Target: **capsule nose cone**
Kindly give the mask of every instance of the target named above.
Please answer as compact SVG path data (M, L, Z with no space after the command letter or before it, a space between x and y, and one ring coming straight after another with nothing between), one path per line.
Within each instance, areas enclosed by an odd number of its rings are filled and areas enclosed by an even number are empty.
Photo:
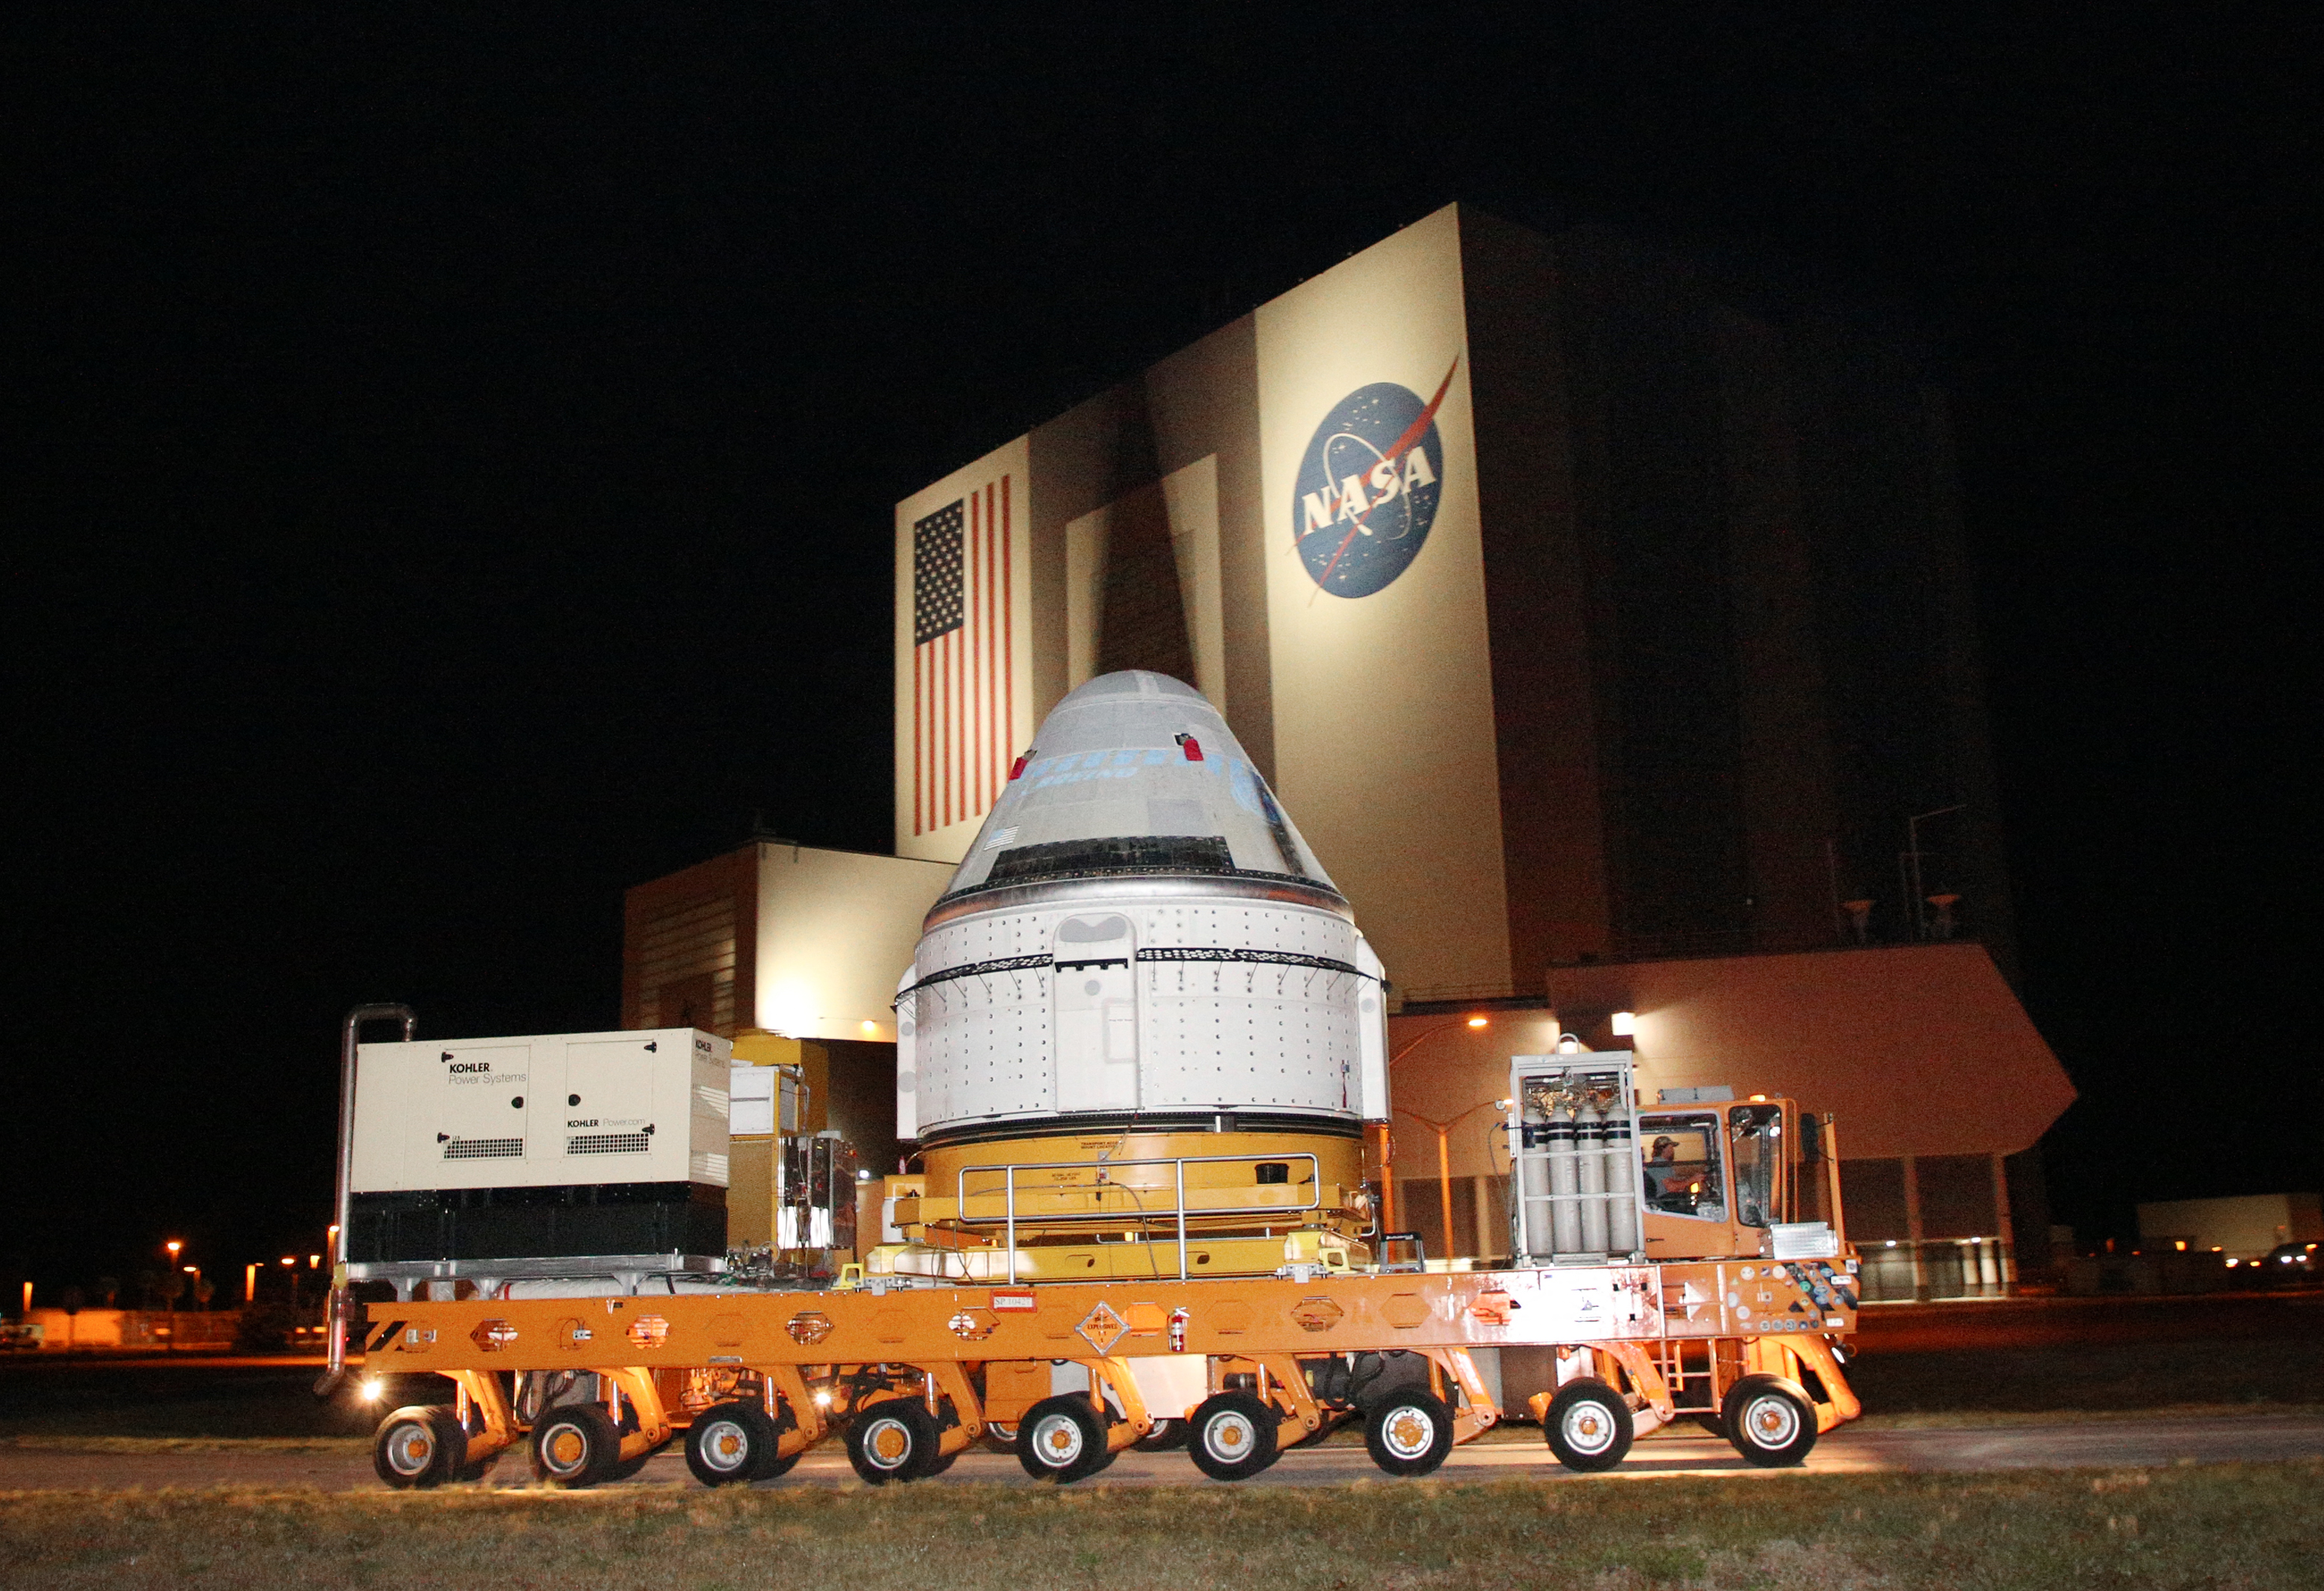
M1130 697L1169 697L1201 704L1202 709L1216 717L1215 712L1199 690L1170 676L1147 670L1125 670L1095 676L1067 694L1052 713L1076 705Z
M1135 669L1096 676L1065 696L1046 719L946 890L945 900L981 889L1058 879L1122 875L1250 875L1297 878L1327 890L1334 887L1220 714L1196 689L1166 675Z

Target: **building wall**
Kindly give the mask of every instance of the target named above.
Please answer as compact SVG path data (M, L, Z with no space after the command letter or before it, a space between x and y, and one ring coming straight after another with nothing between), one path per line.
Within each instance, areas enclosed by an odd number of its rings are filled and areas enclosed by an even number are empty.
M1714 271L1599 227L1542 235L1449 206L899 505L899 851L956 859L973 838L982 796L929 818L908 800L933 751L905 720L927 713L913 638L914 529L950 501L1016 503L1005 630L1022 644L999 716L1021 746L1049 705L1094 671L1142 666L1192 677L1216 701L1348 893L1407 998L1526 995L1556 964L1826 946L1850 937L1844 901L1868 900L1874 939L1914 942L1933 912L1908 893L1959 895L1953 915L2010 970L2013 943L1944 409L1911 344L1856 307L1828 303L1772 277ZM1364 595L1324 592L1301 564L1298 470L1322 420L1349 393L1382 381L1432 397L1445 467L1433 527L1404 574ZM1923 855L1916 886L1897 861L1916 814ZM990 790L990 754L968 783Z
M2073 1086L1983 945L1959 942L1741 956L1707 957L1554 969L1547 980L1548 998L1568 1025L1594 1045L1610 1047L1609 1018L1615 1011L1633 1012L1641 1077L1655 1087L1748 1081L1748 1090L1783 1093L1838 1114L1842 1159L2012 1154L2030 1147L2075 1098Z
M631 889L625 897L622 1020L625 1028L692 1025L729 1037L752 1027L796 1037L893 1044L894 985L914 954L921 920L951 875L949 864L755 841L736 851Z
M800 1037L894 1044L893 1002L898 979L912 962L923 919L952 874L945 863L775 843L757 845L754 1025Z
M2261 1255L2278 1244L2287 1242L2324 1242L2324 1205L2313 1192L2261 1195L2145 1203L2138 1205L2138 1232L2143 1245L2156 1246L2184 1239L2192 1250L2206 1251L2217 1246L2232 1256Z
M751 1023L754 1003L758 889L756 846L748 846L628 890L624 898L622 1027L631 1030L688 1025L729 1037Z

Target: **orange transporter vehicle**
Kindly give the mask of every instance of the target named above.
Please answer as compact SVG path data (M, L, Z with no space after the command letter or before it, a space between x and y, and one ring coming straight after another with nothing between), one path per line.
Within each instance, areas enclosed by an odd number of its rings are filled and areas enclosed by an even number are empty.
M993 1161L886 1182L887 1241L853 1258L843 1241L852 1182L798 1191L804 1218L768 1253L386 1261L347 1257L357 1019L409 1012L374 1007L350 1016L341 1130L341 1237L327 1392L358 1347L368 1375L433 1373L451 1384L446 1402L395 1409L378 1427L375 1467L388 1485L418 1488L475 1476L521 1443L544 1482L577 1487L628 1474L673 1439L703 1484L772 1480L833 1438L870 1484L933 1477L973 1443L1006 1446L1032 1476L1066 1483L1102 1470L1123 1448L1185 1448L1204 1476L1233 1481L1265 1470L1284 1449L1360 1421L1372 1459L1390 1475L1425 1475L1516 1406L1540 1421L1554 1457L1579 1471L1618 1465L1636 1437L1684 1416L1711 1425L1754 1465L1797 1465L1821 1432L1859 1413L1840 1365L1857 1316L1856 1259L1845 1241L1831 1127L1786 1100L1690 1089L1642 1107L1627 1053L1513 1057L1508 1100L1510 1258L1505 1263L1427 1260L1412 1235L1381 1232L1376 1194L1313 1155L1240 1142L1231 1121L1199 1143L1126 1136L1093 1162ZM567 1077L600 1076L619 1043L667 1054L667 1034L576 1037ZM494 1078L479 1048L425 1046L438 1073ZM510 1153L450 1128L432 1136L430 1158ZM358 1323L349 1289L394 1290ZM714 1066L724 1041L694 1035L696 1064ZM502 1104L479 1084L460 1094L466 1109Z

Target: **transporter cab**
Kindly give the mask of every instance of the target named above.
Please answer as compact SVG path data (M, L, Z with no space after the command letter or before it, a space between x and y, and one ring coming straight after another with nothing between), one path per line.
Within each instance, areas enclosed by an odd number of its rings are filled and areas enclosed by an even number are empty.
M1781 1100L1702 1088L1642 1102L1627 1053L1513 1056L1508 1094L1508 1260L1430 1261L1413 1235L1387 1231L1365 1126L1388 1119L1385 973L1333 883L1215 711L1180 682L1139 672L1101 676L1061 702L1018 766L898 983L898 1117L918 1165L878 1185L879 1232L851 1242L855 1191L844 1146L803 1133L788 1073L778 1086L716 1036L683 1030L420 1044L401 1008L351 1015L344 1053L340 1238L327 1391L359 1348L366 1373L444 1376L448 1400L390 1412L374 1444L378 1474L396 1487L470 1477L521 1445L545 1482L579 1486L627 1474L673 1439L705 1485L776 1478L828 1439L872 1485L935 1476L976 1443L1011 1450L1030 1475L1065 1483L1098 1472L1125 1448L1183 1448L1204 1476L1237 1480L1351 1422L1382 1470L1425 1475L1514 1408L1539 1421L1554 1458L1582 1471L1618 1465L1635 1437L1685 1416L1713 1426L1752 1464L1791 1465L1858 1407L1840 1366L1856 1317L1855 1260L1844 1239L1831 1126ZM402 1016L404 1043L355 1044L359 1018ZM373 1293L357 1325L349 1289ZM745 1100L783 1103L747 1121Z

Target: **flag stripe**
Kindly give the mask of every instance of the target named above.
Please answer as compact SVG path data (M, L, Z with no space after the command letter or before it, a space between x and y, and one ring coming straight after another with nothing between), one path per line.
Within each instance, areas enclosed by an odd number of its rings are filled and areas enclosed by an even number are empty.
M999 798L1016 752L1013 606L1013 480L1001 474L913 522L912 597L914 636L912 726L913 833L925 833L982 816Z
M1013 666L1013 609L1011 605L1010 564L1012 532L1010 477L1004 475L1001 482L1001 638L1004 663L1003 697L1005 720L1004 760L1012 761L1016 754L1013 715L1014 699Z
M992 698L997 660L993 645L994 488L988 484L984 493L985 534L982 546L982 589L984 619L979 653L988 686L981 704L980 770L981 805L989 810L993 798L994 740L997 731Z

